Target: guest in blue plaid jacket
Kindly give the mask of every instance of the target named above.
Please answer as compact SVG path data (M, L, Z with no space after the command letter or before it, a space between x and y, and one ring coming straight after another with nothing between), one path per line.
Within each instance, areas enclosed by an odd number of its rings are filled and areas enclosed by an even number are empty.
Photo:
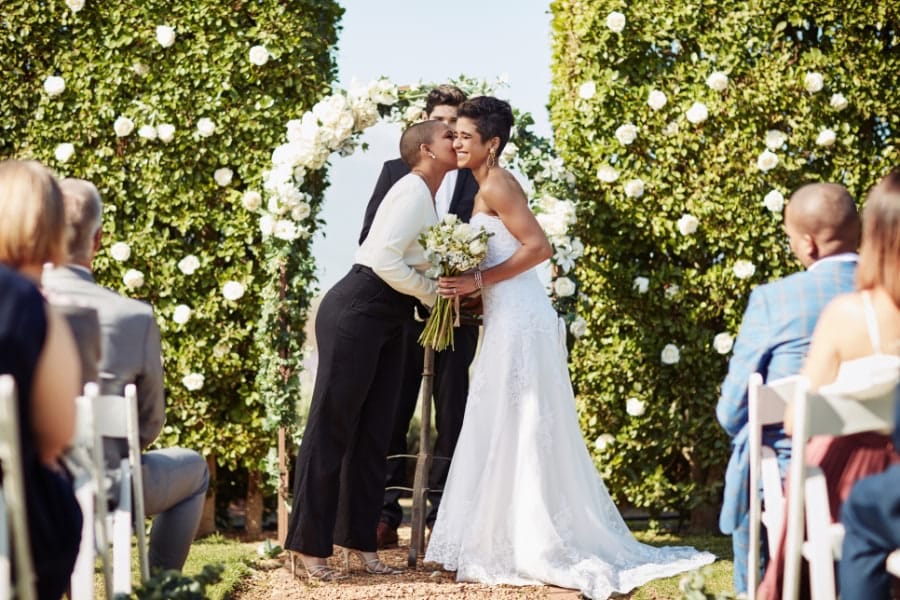
M799 373L819 314L828 302L837 295L853 291L860 227L859 217L853 199L843 186L835 184L808 184L797 190L791 197L785 211L785 231L789 238L791 250L806 270L755 288L750 295L716 410L718 421L732 439L732 452L726 472L723 504L720 516L720 530L733 536L734 560L734 585L737 593L747 593L747 557L749 537L749 465L747 388L749 375L760 372L766 382ZM790 458L790 439L779 424L763 430L763 443L776 449L783 478ZM761 535L761 566L763 571L767 560L766 535Z

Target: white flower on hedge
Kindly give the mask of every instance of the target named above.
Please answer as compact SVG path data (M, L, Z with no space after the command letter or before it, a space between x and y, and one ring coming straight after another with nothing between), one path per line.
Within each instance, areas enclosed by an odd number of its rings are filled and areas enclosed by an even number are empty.
M699 224L699 220L693 215L685 213L681 216L677 222L677 228L682 235L691 235L697 231Z
M174 44L176 36L175 30L172 26L161 25L156 27L156 41L164 48L170 47Z
M782 131L775 129L771 129L766 132L765 141L765 146L770 150L774 151L779 149L783 146L787 139L787 136Z
M685 112L687 120L693 124L699 124L707 120L709 114L706 105L700 102L694 102L690 108Z
M114 131L118 137L127 137L134 129L135 125L133 121L126 116L119 116L114 123Z
M734 339L732 335L726 332L723 332L718 334L714 337L713 344L714 349L720 354L727 354L732 350Z
M734 264L732 269L735 276L739 279L746 279L753 276L755 272L755 266L752 262L742 259L738 259Z
M634 142L636 138L638 130L634 124L630 123L625 123L616 129L615 134L616 139L622 144L627 146Z
M239 299L244 295L245 289L241 283L232 280L227 282L223 285L222 292L223 296L228 300L235 301Z
M757 166L762 172L767 172L777 166L779 162L778 156L769 150L765 150L757 157Z
M624 28L626 24L626 19L624 14L618 11L614 11L609 13L606 19L606 26L615 33L620 33Z
M517 155L518 151L518 148L514 142L508 142L504 148L500 156L501 164L505 164L510 165Z
M836 110L840 111L844 109L848 106L848 101L844 95L840 93L836 93L831 96L830 101L830 106Z
M194 372L187 375L183 377L182 382L186 389L190 391L196 391L202 389L205 380L203 375L199 373Z
M579 338L584 336L587 332L587 323L585 319L581 316L577 316L572 322L569 327L569 330L574 337Z
M606 447L615 442L615 437L608 433L604 433L597 437L594 443L595 448L600 451L604 450Z
M554 281L553 288L557 296L564 297L572 296L575 292L576 288L575 284L569 277L559 277Z
M665 345L661 353L661 363L668 365L672 365L677 364L680 360L680 349L675 345L670 343Z
M68 161L72 157L74 153L74 144L66 142L58 144L54 152L54 155L57 161L64 163Z
M144 76L149 73L150 67L144 63L137 62L132 65L132 70L136 75L140 76Z
M823 128L819 133L816 139L816 144L820 146L826 147L831 146L835 143L836 139L836 135L834 131L827 128Z
M242 205L246 210L255 211L261 207L262 201L262 197L260 193L253 190L249 190L244 193L242 197Z
M626 411L628 415L635 417L639 417L645 414L646 410L645 402L633 397L631 397L626 400Z
M170 142L174 137L175 127L171 124L165 123L160 125L156 129L157 135L160 140L165 143Z
M216 129L216 123L211 119L206 117L202 117L197 122L197 130L201 137L207 137L212 136Z
M773 189L764 197L764 204L767 209L774 213L780 213L784 206L784 198L781 192Z
M586 100L593 98L596 93L596 83L592 81L588 81L580 85L578 92L579 97Z
M728 75L721 71L715 71L709 75L706 81L708 87L716 91L723 91L728 87L729 81Z
M669 137L676 135L679 131L679 127L677 121L672 120L665 126L663 130L663 134Z
M65 82L63 78L59 76L49 76L44 80L43 87L48 96L53 97L62 93L65 89Z
M647 277L639 276L633 280L632 288L640 294L643 294L647 292L649 288L649 280Z
M223 187L228 186L231 182L233 178L233 171L229 168L224 167L217 169L214 173L214 179L217 184Z
M182 325L188 322L191 316L192 311L187 305L183 304L179 304L174 308L173 313L172 320L177 324Z
M618 179L619 175L618 171L612 167L608 165L604 165L597 169L597 178L601 181L606 183L610 183L614 182Z
M259 225L262 236L265 238L269 237L274 232L275 226L275 220L270 214L265 214L260 217Z
M808 93L815 93L821 91L824 86L824 78L819 72L809 72L805 75L804 82L804 86Z
M286 219L280 219L275 222L273 232L274 236L279 239L286 241L292 241L298 238L301 232L297 226L293 221Z
M311 208L309 204L305 202L298 203L298 205L291 209L291 218L296 221L300 221L308 217L311 213ZM480 255L480 251L476 253Z
M185 275L191 275L195 273L200 266L200 261L195 255L191 254L186 256L179 261L177 265L178 269Z
M144 285L144 276L141 271L134 269L130 269L123 275L123 282L128 289L134 290Z
M266 64L270 57L269 53L264 45L255 45L249 49L249 60L253 65L262 66Z
M127 261L131 255L131 249L129 244L125 242L116 242L110 246L109 252L113 259L119 262Z
M65 0L67 7L74 13L79 12L84 6L86 0Z
M143 125L138 129L138 133L139 137L149 140L155 140L158 135L157 129L151 125Z
M671 299L675 298L680 292L680 287L676 284L671 284L666 286L664 290L664 294L666 298Z
M625 184L624 189L626 196L633 198L639 198L645 193L645 184L640 178L628 180Z
M653 90L649 93L647 103L650 108L654 110L659 110L663 108L667 103L667 97L665 93L659 90Z

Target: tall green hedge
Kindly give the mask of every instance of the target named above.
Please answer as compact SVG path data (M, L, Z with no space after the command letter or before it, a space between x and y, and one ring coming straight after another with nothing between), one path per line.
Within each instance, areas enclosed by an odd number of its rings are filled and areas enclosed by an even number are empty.
M334 49L342 10L334 0L217 0L116 2L81 0L40 2L13 0L0 8L0 157L38 158L61 175L87 178L97 184L105 200L104 247L95 264L99 282L154 305L161 330L166 373L167 421L161 444L178 443L216 457L222 466L258 469L276 440L271 428L281 423L291 424L293 396L313 269L308 238L296 239L283 268L270 262L273 254L263 242L255 209L261 190L262 173L271 165L271 151L284 140L286 122L303 114L328 90L335 74ZM313 229L326 180L322 174L306 178L311 208L309 230ZM282 380L277 395L272 386L272 371Z
M559 151L577 177L580 197L579 232L588 249L577 270L589 309L589 333L573 351L573 366L583 427L609 487L619 500L656 511L713 508L718 504L729 446L715 419L714 410L729 356L730 338L736 334L748 294L754 286L797 270L782 231L782 204L793 189L810 180L845 183L857 199L898 160L896 141L900 126L898 4L884 0L853 4L812 0L749 2L732 0L625 3L621 0L556 0L552 3L554 60L551 118Z

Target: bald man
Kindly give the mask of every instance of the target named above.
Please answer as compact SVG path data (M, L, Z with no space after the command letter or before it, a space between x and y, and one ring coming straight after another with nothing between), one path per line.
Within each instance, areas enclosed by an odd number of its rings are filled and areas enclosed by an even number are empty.
M861 223L853 199L843 185L829 184L806 184L793 193L785 210L785 229L793 254L806 269L782 279L758 286L752 291L735 344L716 410L718 421L732 439L732 452L726 473L724 498L720 521L721 532L733 535L734 561L734 584L736 593L747 593L747 573L749 529L748 378L754 372L760 372L766 382L799 373L819 314L829 301L837 295L853 291ZM780 425L764 427L762 443L775 448L783 478L790 458L790 440ZM765 570L768 554L764 532L761 536L761 573Z

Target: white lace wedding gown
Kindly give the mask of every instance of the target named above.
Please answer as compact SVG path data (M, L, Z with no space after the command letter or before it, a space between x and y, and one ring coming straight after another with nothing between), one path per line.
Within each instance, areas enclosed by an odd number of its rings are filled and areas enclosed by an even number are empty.
M566 361L565 332L534 269L484 289L484 333L480 352L475 361L463 425L425 558L457 572L457 580L519 585L548 584L579 590L592 599L606 599L613 592L624 593L650 580L690 570L713 561L715 556L687 547L656 548L636 542L614 504L589 455L580 431ZM473 216L470 222L491 232L484 268L496 265L510 256L521 245L498 218L481 213Z

